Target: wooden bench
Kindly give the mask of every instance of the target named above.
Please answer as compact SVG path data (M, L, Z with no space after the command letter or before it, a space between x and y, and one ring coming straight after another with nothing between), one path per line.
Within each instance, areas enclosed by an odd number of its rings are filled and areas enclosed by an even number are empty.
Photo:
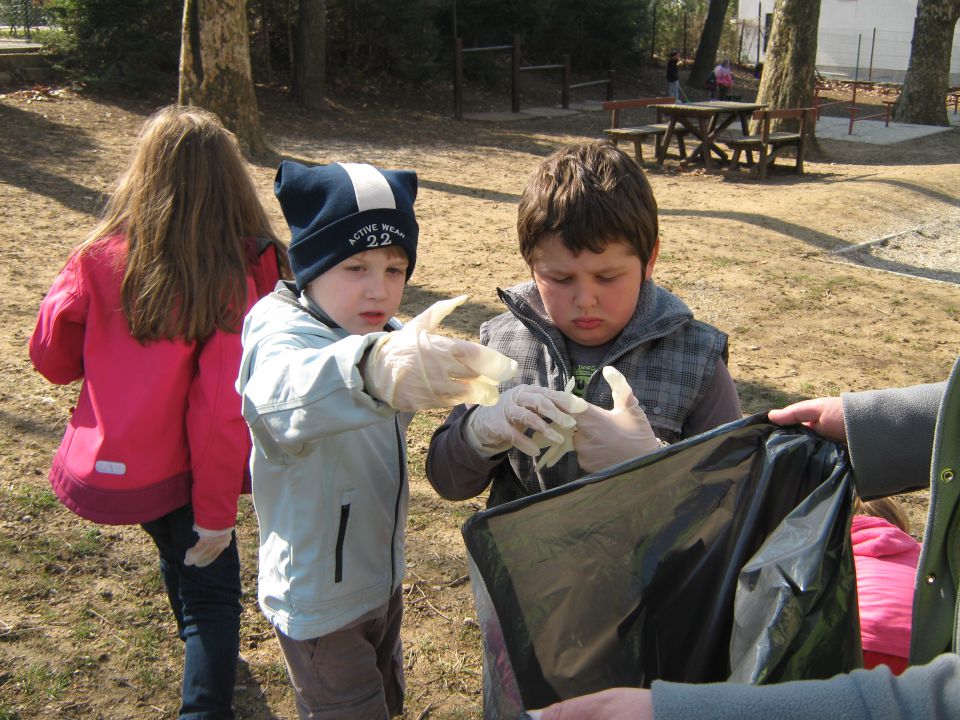
M643 140L648 137L653 137L655 141L655 158L659 153L660 143L667 130L668 123L663 121L662 115L658 110L655 124L650 124L626 127L620 127L621 112L625 110L639 109L658 104L672 104L677 101L672 96L656 97L609 101L602 103L603 110L611 112L611 126L604 131L614 145L618 145L619 141L633 141L635 157L639 164L643 164L642 147ZM674 135L677 139L681 159L687 157L684 142L685 130L675 130Z
M948 88L947 99L947 104L948 108L952 103L953 110L953 114L957 114L960 107L960 88L956 87Z
M808 130L807 123L813 121L817 109L811 108L797 108L799 109L759 110L754 112L752 118L759 123L761 133L737 138L729 138L722 141L734 151L731 158L730 171L738 168L741 153L745 153L748 165L753 165L752 152L758 152L758 160L755 168L761 178L765 178L769 169L773 167L776 157L785 147L796 147L796 161L794 169L795 173L803 173L804 152ZM770 126L772 120L799 120L799 128L797 132L771 131Z

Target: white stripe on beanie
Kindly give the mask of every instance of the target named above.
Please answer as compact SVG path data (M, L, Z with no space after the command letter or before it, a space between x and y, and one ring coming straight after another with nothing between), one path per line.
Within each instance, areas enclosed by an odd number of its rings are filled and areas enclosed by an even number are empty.
M358 209L361 212L372 209L379 209L383 208L396 209L396 201L392 189L383 174L376 168L369 164L357 163L338 163L347 173L353 185Z

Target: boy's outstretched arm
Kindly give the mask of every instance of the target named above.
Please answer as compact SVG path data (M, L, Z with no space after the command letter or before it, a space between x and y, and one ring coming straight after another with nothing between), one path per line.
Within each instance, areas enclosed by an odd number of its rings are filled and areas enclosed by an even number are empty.
M411 411L450 406L465 402L493 405L497 399L497 384L513 377L517 371L516 362L492 349L474 342L450 338L434 333L440 322L454 309L466 300L466 295L451 300L439 301L396 331L382 336L368 352L361 369L366 387L372 396L398 410Z

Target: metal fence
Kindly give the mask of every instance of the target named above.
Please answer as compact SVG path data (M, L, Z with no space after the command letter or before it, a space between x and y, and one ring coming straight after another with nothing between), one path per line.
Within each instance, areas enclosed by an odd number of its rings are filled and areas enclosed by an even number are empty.
M21 37L28 40L32 39L32 34L35 29L49 26L49 18L43 0L0 0L0 34L7 35L11 37Z
M823 77L846 80L863 80L877 82L902 83L909 60L912 41L912 30L894 31L875 29L866 32L835 30L828 30L821 28L818 34L818 44L816 67ZM759 59L762 63L768 37L769 28L761 27L758 38L758 21L741 20L741 62L753 64ZM960 85L960 45L955 36L950 67L950 86Z

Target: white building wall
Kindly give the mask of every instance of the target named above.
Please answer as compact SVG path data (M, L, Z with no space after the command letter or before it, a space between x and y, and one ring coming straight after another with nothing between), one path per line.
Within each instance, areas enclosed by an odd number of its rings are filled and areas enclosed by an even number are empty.
M908 64L917 4L917 0L822 0L818 37L817 68L823 75L883 82L902 82ZM772 16L775 0L738 0L738 17L742 29L741 62L752 64L758 61L757 41L758 11L762 30L759 53L760 62L764 57L763 46L767 28L768 14ZM960 29L955 33L950 72L950 85L960 85Z

